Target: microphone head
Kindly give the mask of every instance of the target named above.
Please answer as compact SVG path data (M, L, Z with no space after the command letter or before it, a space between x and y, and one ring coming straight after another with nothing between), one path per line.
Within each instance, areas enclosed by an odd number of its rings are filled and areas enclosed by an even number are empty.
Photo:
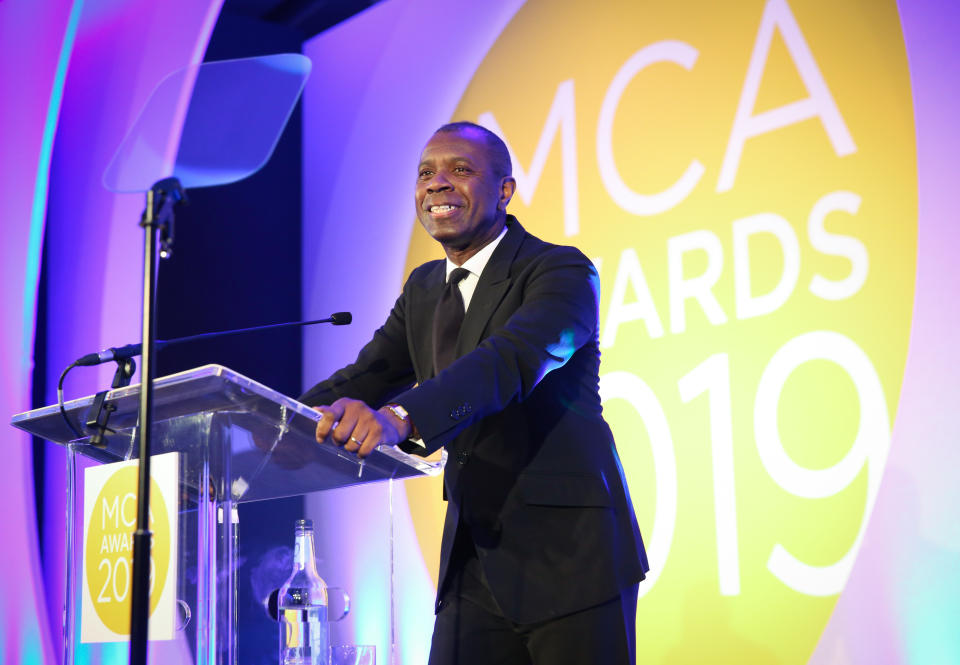
M352 314L349 312L338 312L330 315L331 323L334 325L349 325L352 321Z

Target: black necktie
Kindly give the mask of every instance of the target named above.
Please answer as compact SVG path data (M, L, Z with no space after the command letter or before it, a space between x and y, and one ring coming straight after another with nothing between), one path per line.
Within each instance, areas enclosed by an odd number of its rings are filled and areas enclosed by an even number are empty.
M465 310L458 283L471 273L466 268L456 268L450 274L443 292L436 306L433 324L433 351L434 371L435 375L452 363L455 358L455 348L458 335L464 318Z

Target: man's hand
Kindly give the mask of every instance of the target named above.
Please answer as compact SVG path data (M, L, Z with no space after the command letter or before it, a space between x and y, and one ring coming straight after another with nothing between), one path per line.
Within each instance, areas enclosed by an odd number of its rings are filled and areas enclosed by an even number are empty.
M316 436L318 443L331 442L350 452L355 452L361 457L365 457L371 453L376 446L381 444L394 445L404 440L410 435L411 425L397 417L388 409L374 410L362 401L348 398L342 398L328 406L318 406L313 408L322 414L321 420L317 423Z

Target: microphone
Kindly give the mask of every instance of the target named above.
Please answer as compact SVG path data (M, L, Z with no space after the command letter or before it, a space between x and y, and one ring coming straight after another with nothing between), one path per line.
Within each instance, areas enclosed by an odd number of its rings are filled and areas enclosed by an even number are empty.
M117 361L131 358L141 354L141 344L130 344L120 347L111 347L101 351L87 354L78 359L74 364L78 366L92 366L115 360Z
M336 326L349 325L352 321L352 314L348 312L338 312L325 319L291 322L258 326L247 328L204 333L167 340L155 340L155 348L159 350L166 346L196 340L279 328L304 326L322 323L330 323ZM86 354L77 360L73 365L80 366L92 366L111 361L119 361L140 355L142 351L142 344L130 344L120 347L111 347L98 352Z

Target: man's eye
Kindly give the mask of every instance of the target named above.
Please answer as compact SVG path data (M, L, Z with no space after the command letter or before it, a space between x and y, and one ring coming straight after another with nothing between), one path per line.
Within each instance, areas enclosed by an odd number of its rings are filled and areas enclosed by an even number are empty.
M426 170L421 170L418 174L418 179L424 179L431 176L433 172Z
M469 169L463 166L459 166L454 168L454 172L462 174L465 173L469 173Z

